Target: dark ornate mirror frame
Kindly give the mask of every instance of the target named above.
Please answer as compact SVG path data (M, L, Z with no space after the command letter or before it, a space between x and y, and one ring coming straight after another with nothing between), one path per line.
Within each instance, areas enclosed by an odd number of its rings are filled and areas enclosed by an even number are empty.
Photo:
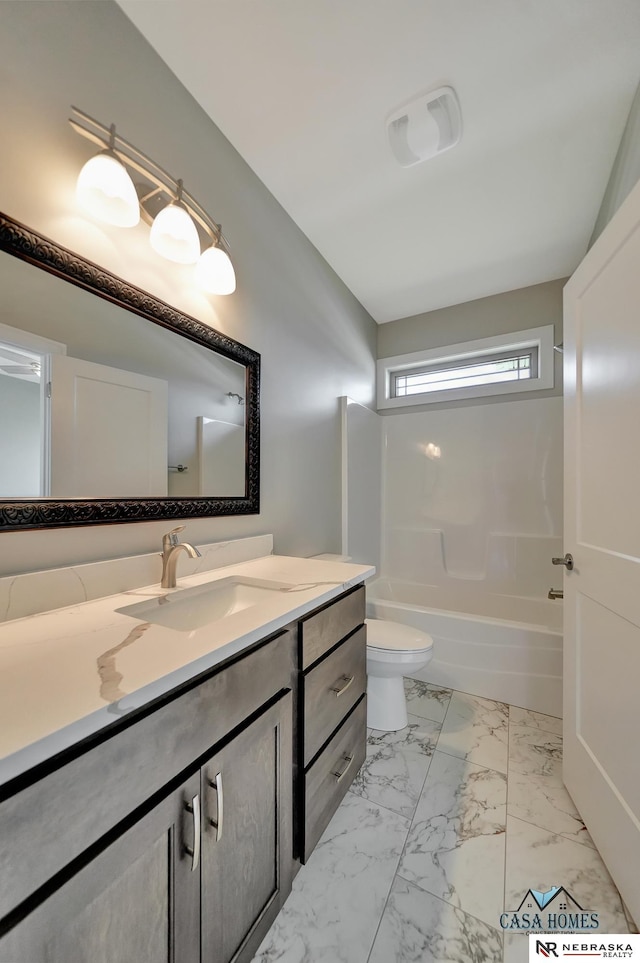
M0 531L54 528L75 525L88 525L259 513L260 459L259 397L260 385L260 354L174 308L0 212L0 249L14 256L195 342L246 367L245 417L246 421L245 465L245 495L240 497L215 497L103 499L0 499Z

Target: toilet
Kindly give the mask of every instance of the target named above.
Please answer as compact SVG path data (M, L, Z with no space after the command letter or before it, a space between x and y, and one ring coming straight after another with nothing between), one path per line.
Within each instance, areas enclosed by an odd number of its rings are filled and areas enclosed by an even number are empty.
M425 632L397 622L375 619L366 619L367 635L367 727L384 731L395 731L407 727L407 710L403 676L411 674L427 665L433 654L433 639Z
M367 630L367 728L394 732L407 726L407 709L404 688L404 677L426 666L433 656L433 640L430 635L416 628L392 621L367 618L365 622ZM346 562L352 561L350 555L322 554L312 557L317 559Z

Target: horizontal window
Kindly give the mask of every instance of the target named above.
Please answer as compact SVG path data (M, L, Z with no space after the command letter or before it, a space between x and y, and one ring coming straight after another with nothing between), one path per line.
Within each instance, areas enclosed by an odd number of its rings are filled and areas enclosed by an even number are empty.
M534 390L553 387L553 324L543 327L485 339L384 359L378 362L378 408L412 405L474 397Z
M473 360L436 363L391 372L391 397L398 397L451 389L493 384L533 378L537 378L537 348L531 348L523 352L521 351Z

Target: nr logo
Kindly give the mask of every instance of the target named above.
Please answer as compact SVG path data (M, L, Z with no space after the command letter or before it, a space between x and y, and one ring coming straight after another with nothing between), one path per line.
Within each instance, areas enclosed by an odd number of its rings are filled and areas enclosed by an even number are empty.
M536 940L536 954L548 958L553 957L558 959L557 948L557 944L554 942L544 942L540 940Z

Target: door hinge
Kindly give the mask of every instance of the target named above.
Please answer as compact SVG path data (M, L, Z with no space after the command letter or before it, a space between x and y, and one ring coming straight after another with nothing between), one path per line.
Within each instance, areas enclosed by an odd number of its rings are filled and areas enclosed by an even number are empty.
M51 398L52 394L52 385L51 381L48 381L46 385L46 393L45 391L46 398Z

